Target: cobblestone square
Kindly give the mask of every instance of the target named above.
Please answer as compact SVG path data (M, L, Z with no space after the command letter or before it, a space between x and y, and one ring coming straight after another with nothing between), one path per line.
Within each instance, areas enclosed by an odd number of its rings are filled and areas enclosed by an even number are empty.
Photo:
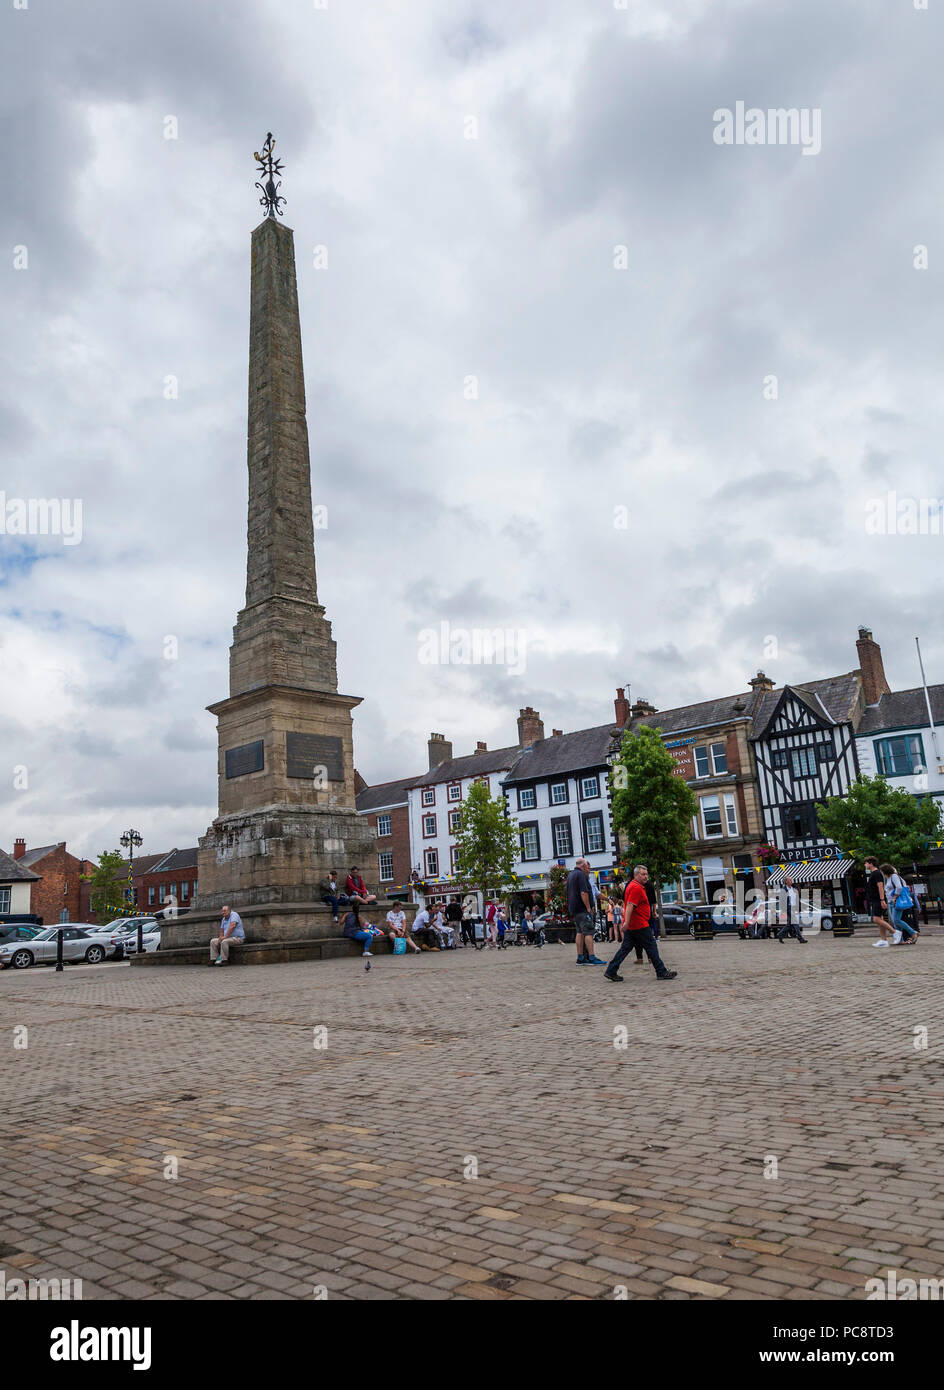
M862 1299L870 1276L940 1277L944 1272L942 1177L944 938L925 935L916 947L876 951L871 936L797 943L666 940L663 955L679 979L658 984L648 966L625 961L625 985L607 985L599 968L575 966L572 947L378 958L368 974L357 959L229 970L103 966L2 973L4 1207L0 1265L9 1278L82 1278L85 1298L208 1299L559 1299L599 1298Z

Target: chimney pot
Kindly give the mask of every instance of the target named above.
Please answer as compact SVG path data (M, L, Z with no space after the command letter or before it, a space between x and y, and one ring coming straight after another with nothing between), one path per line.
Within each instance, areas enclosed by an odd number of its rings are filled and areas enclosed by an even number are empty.
M656 707L646 700L641 699L634 702L631 708L631 716L635 719L644 717L653 714L657 712Z
M761 670L758 670L757 675L749 680L748 684L755 692L764 691L773 691L776 683Z
M552 737L562 737L562 730L558 729L552 729Z
M482 741L478 741L475 748L474 752L479 753L487 751L487 747L486 743Z

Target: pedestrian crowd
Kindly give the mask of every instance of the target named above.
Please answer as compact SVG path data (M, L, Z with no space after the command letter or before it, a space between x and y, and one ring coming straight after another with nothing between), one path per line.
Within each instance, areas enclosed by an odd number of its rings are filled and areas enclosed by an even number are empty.
M360 944L369 970L372 945L386 936L395 954L450 951L469 946L481 950L505 950L511 945L540 947L545 943L544 917L536 908L526 907L513 917L510 905L495 898L486 902L484 915L478 915L475 895L428 901L410 922L402 904L393 901L381 927L364 919L364 910L377 902L376 895L369 892L357 866L352 866L341 889L339 872L333 868L321 888L322 901L331 908L334 923L344 907L343 936ZM578 966L602 966L607 982L624 983L620 967L632 951L638 965L646 955L659 981L678 978L664 963L658 947L659 925L653 912L654 896L646 865L636 865L624 891L600 892L587 858L579 858L566 878L566 909L575 933ZM870 856L865 859L866 882L861 906L880 931L875 947L917 944L920 930L904 916L917 907L911 888L893 865ZM761 903L744 921L746 936L774 936L783 944L789 937L806 944L800 925L810 917L802 908L792 876L785 874L782 888ZM227 965L232 944L246 940L240 915L224 905L219 933L210 941L210 965ZM618 947L609 964L595 954L595 941L604 939Z

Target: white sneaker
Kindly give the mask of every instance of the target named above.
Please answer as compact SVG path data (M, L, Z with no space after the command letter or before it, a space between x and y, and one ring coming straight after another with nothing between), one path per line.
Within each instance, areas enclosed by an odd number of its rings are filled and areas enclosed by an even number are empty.
M899 930L895 928L892 944L896 945L900 943L902 939L903 933Z
M889 944L887 940L881 939L872 944L876 947L885 947L887 948Z

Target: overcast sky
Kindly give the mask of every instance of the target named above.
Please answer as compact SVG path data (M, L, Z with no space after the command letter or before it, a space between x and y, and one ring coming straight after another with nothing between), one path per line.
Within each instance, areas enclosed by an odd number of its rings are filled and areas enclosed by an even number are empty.
M285 220L295 231L315 503L327 508L328 527L316 532L319 592L338 641L340 689L364 698L355 715L356 764L371 783L423 770L429 731L442 731L460 753L513 742L521 705L566 731L609 721L617 684L663 708L739 690L760 665L781 684L852 670L858 625L872 626L893 688L918 684L913 637L920 633L930 681L944 681L940 575L944 537L868 534L869 499L941 496L944 125L939 109L944 3L905 0L475 0L86 0L7 0L0 23L4 152L0 494L83 501L83 538L0 535L0 847L61 841L91 856L133 824L151 852L194 844L216 812L216 732L206 705L227 695L227 651L245 587L249 236L261 217L252 154L273 129L284 163ZM819 110L822 147L715 144L714 112L737 105ZM419 634L441 623L524 633L526 660L509 667L421 664Z

